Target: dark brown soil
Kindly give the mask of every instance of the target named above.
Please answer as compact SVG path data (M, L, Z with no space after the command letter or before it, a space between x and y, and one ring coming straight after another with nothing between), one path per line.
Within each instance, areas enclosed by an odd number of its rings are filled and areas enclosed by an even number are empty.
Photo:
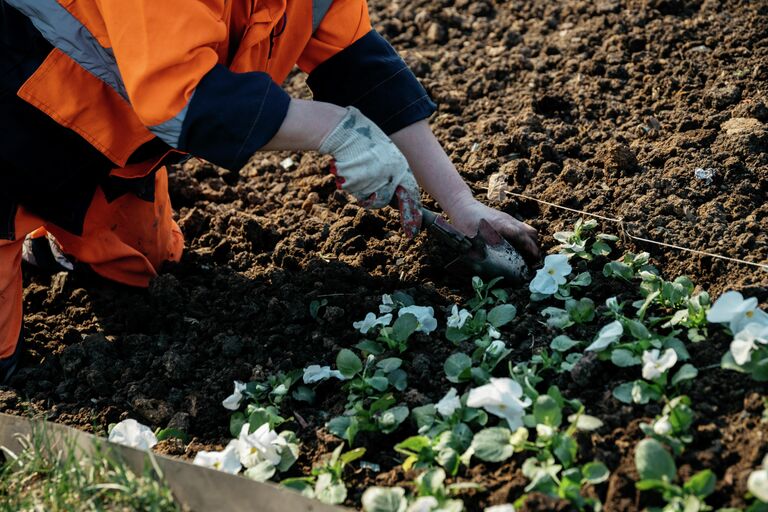
M768 5L764 2L703 0L550 1L370 0L371 12L379 30L398 48L440 106L431 125L477 195L484 198L489 175L504 170L514 191L573 208L621 219L629 234L757 262L768 262L768 96ZM172 198L190 247L179 265L169 266L147 291L125 288L82 274L48 276L26 269L25 316L29 353L11 387L0 390L0 410L21 413L41 411L54 420L94 432L128 415L156 427L175 426L194 436L190 447L165 442L165 452L189 456L202 447L221 445L228 437L228 415L219 402L231 392L232 380L261 379L276 371L332 362L338 349L360 341L351 324L376 308L382 294L401 289L437 309L469 298L469 278L444 269L446 258L422 237L410 243L400 235L393 211L364 211L335 190L326 160L309 154L292 156L298 166L285 170L278 164L286 155L264 155L236 173L193 161L171 173ZM694 445L679 459L681 477L709 467L718 475L718 489L709 502L715 506L742 506L747 473L761 462L768 426L762 422L764 386L720 369L705 369L690 392L698 415ZM606 426L581 440L583 457L602 460L613 470L611 480L595 489L608 510L635 510L645 505L634 489L633 445L643 436L637 424L658 413L658 406L626 407L609 397L612 386L633 376L608 364L576 384L568 376L555 379L569 398L579 398ZM622 250L648 251L668 278L686 274L714 295L731 288L768 301L768 273L757 268L627 240ZM408 357L410 388L404 400L413 406L439 399L448 387L441 364L455 347L438 337L416 338ZM339 442L320 428L342 401L331 383L321 388L319 408L289 401L285 412L300 414L308 426L295 425L305 449L297 469L305 469ZM477 465L459 477L482 483L487 489L466 499L471 509L515 499L526 485L516 458L510 464ZM381 475L363 469L349 474L351 506L367 484L400 484L406 479L390 446L413 431L408 428L388 437L363 438L367 460L383 465ZM527 306L527 291L511 290L520 318L503 334L518 361L552 337L538 321L539 306ZM551 234L572 224L578 215L516 198L495 205L538 227L545 250L554 244ZM698 367L716 364L729 340L717 337L689 348ZM529 510L567 510L567 506L538 495L527 504ZM596 303L615 293L614 283L597 282ZM329 301L316 320L308 314L311 300ZM715 168L711 183L694 178L695 168ZM298 75L288 85L296 94L307 95ZM619 226L605 222L600 229L619 234Z

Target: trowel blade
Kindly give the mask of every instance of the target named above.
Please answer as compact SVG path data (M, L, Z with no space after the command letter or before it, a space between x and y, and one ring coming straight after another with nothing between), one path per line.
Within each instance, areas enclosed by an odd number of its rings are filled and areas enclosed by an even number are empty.
M530 279L530 269L521 254L494 228L484 218L479 223L477 236L471 238L472 248L464 257L465 262L471 266L476 272L487 277L502 277L517 283Z

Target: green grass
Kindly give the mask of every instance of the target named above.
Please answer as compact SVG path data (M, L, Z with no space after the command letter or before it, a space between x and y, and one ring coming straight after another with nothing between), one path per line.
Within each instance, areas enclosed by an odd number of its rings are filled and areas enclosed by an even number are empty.
M39 424L31 435L21 438L22 449L15 453L3 447L5 461L0 468L0 512L11 511L132 511L136 510L160 512L181 510L175 502L170 490L163 482L161 471L150 454L150 460L142 475L137 475L122 463L118 455L98 446L91 455L86 454L72 442L54 441Z

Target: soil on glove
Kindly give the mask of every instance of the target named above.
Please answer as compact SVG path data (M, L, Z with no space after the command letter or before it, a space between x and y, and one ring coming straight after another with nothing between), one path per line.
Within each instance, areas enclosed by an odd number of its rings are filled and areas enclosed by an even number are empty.
M464 177L484 202L490 176L502 171L511 191L619 220L621 225L602 220L600 230L625 236L621 250L648 251L668 279L685 273L714 296L730 288L768 301L768 272L752 267L631 240L626 234L756 262L768 262L768 3L743 1L635 0L566 1L370 0L375 25L402 54L440 107L430 122ZM189 248L180 264L168 266L147 290L128 289L86 274L43 275L27 268L24 300L28 353L10 387L0 388L0 410L22 414L41 411L51 419L89 431L104 432L109 424L130 416L154 427L178 427L193 436L192 444L165 443L165 452L189 458L200 449L224 446L228 438L228 412L220 406L236 379L246 381L314 364L332 364L338 350L361 341L351 324L377 308L382 294L404 289L420 304L434 306L444 327L443 308L470 298L469 277L446 265L452 258L422 236L411 242L400 234L394 211L365 211L336 190L325 159L313 154L290 154L294 165L280 165L288 155L263 155L241 170L225 170L194 160L171 172L171 195ZM746 475L762 461L768 428L762 421L765 386L713 367L702 371L690 393L697 414L694 442L677 462L683 477L708 467L718 475L718 488L709 503L715 507L744 505ZM636 510L648 505L634 488L633 446L643 437L638 425L659 413L659 405L627 406L610 397L613 386L630 378L625 370L597 363L575 377L567 374L554 379L568 398L579 398L606 426L580 440L581 460L601 459L612 471L611 479L594 490L609 510ZM334 382L321 386L315 407L288 400L284 411L298 419L293 427L304 444L296 472L304 471L340 442L322 428L327 419L341 412L344 399ZM442 336L415 337L406 359L410 386L403 399L411 407L439 400L451 385L445 380L442 363L456 348ZM361 436L367 460L381 465L383 471L348 470L349 505L356 506L365 486L405 484L415 475L403 473L391 446L413 433L413 427L404 427L391 436ZM458 476L484 485L465 499L471 510L516 499L526 486L518 457L500 465L478 463ZM524 290L510 290L519 318L502 332L516 362L529 357L552 338ZM579 215L513 196L491 203L538 228L544 250L553 247L552 233L570 227ZM716 365L730 342L723 336L690 347L693 363L700 368ZM569 505L536 495L526 503L529 510L567 510ZM615 282L598 280L593 297L597 304L620 291ZM295 95L309 94L298 74L287 85ZM313 318L308 305L323 300L328 302Z

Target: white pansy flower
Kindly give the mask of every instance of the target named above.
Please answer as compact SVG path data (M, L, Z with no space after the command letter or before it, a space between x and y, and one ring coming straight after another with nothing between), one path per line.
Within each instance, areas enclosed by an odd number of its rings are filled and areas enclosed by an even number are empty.
M764 503L768 503L768 470L765 468L768 467L768 455L763 460L763 466L759 469L751 472L748 478L747 485L748 490L760 501Z
M402 308L398 311L398 317L409 313L415 316L418 322L417 332L422 332L427 334L433 331L437 328L437 321L434 317L434 311L432 307L418 306L415 305Z
M601 351L603 350L620 339L624 332L623 327L620 321L616 320L608 324L601 329L595 339L585 350L588 351Z
M676 352L671 348L667 348L661 356L658 349L647 350L643 352L642 359L643 364L642 373L643 378L647 380L653 380L659 378L677 363L678 357Z
M473 316L468 310L464 309L459 310L458 305L453 305L451 312L451 316L447 320L447 326L451 328L461 329L464 325L468 319L469 319Z
M484 512L515 512L515 507L511 504L503 504L501 505L496 505L484 508Z
M228 397L222 401L222 405L229 410L237 410L240 406L240 404L243 398L243 392L246 388L246 384L240 381L234 381L234 389L233 394Z
M201 451L197 453L193 461L193 464L218 470L231 474L237 474L242 469L237 450L237 440L232 439L224 450L220 451Z
M439 504L438 500L432 496L423 496L418 498L407 508L407 512L431 512L438 508Z
M388 326L393 318L392 314L386 314L378 318L374 313L368 313L363 321L353 322L353 327L363 334L367 334L372 329L377 326Z
M656 420L653 425L653 430L656 435L664 436L672 432L673 428L668 415L664 415Z
M440 401L436 405L436 410L445 418L451 417L455 411L461 408L461 402L456 389L452 387Z
M492 325L488 325L488 336L492 339L498 339L502 336L501 335L500 331L493 326Z
M275 431L271 430L268 423L264 424L252 433L248 433L250 427L247 422L242 428L239 436L237 440L237 451L239 455L240 461L245 468L250 468L264 461L267 461L274 466L279 465L281 458L281 449L287 444L284 438L280 437Z
M395 308L394 302L389 294L383 294L382 297L382 302L379 306L379 313L382 314L391 313Z
M567 256L562 254L546 255L543 268L538 270L534 278L530 283L529 288L531 292L548 295L556 294L560 285L565 284L566 278L571 272L572 268L568 261Z
M140 423L133 419L126 419L115 425L109 435L108 440L114 443L142 450L149 450L158 443L156 436L149 427Z
M494 340L486 349L485 351L488 356L493 359L500 357L506 349L506 343L500 340Z
M740 331L736 334L730 345L730 351L736 363L742 365L749 362L753 350L757 349L757 344L768 344L768 326L753 322L748 324Z
M768 325L768 314L759 308L757 298L744 299L741 293L734 291L728 291L720 296L715 302L707 313L707 320L711 323L728 323L732 332L736 333L745 328L748 323L757 323L763 325Z
M506 420L511 430L515 430L521 426L525 408L531 404L531 400L523 394L521 386L510 378L492 378L489 384L470 390L467 401L467 406L477 408L483 408L488 412Z
M306 384L311 384L325 380L326 380L332 377L341 380L346 380L346 377L337 370L331 370L330 366L310 365L304 369L303 378L303 382Z

